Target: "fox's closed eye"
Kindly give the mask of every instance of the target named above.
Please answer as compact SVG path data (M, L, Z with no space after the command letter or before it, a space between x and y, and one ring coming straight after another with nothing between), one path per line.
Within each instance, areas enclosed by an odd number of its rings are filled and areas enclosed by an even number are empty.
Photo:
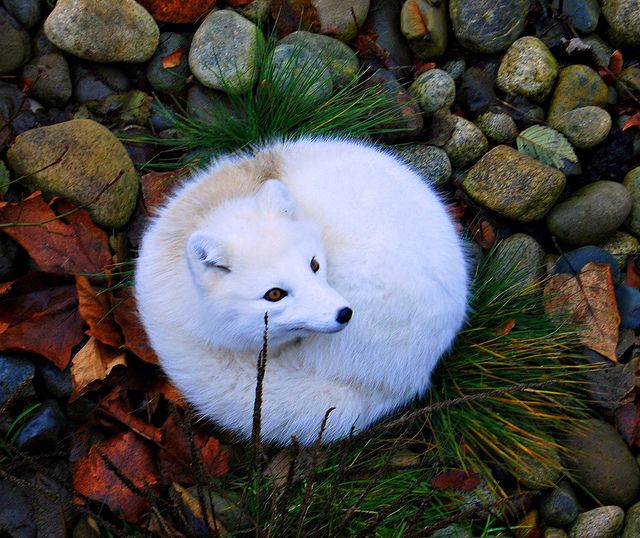
M310 263L310 266L313 272L315 273L319 270L320 266L318 261L317 261L315 257L313 257Z

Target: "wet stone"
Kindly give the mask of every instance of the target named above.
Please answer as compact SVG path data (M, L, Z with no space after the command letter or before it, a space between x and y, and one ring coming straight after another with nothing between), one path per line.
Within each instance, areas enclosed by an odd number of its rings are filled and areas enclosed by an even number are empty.
M387 0L372 0L366 24L371 26L372 30L376 33L378 37L376 43L386 51L389 56L387 62L386 68L392 72L397 78L402 79L410 75L411 54L405 38L401 33L400 20L400 14L402 6L401 2L390 2Z
M548 526L557 527L565 527L571 524L576 519L579 509L577 498L570 484L566 481L561 481L558 487L549 492L541 499L539 510L543 519Z
M448 39L447 8L446 2L431 2L427 0L407 0L402 6L400 17L402 32L409 44L415 56L421 59L441 56L446 50Z
M181 34L173 32L165 32L160 35L158 48L147 65L146 74L148 80L155 90L161 93L178 93L185 85L190 74L188 59L188 53L190 45L189 39ZM177 65L165 68L162 61L168 56L173 54L180 53L182 50L182 55L178 61Z
M636 330L640 328L640 291L623 283L618 285L615 291L616 300L621 320L620 329L631 329Z
M29 95L46 105L53 107L62 107L70 98L72 94L72 87L69 67L66 60L61 54L51 53L34 59L23 68L22 76L33 81L33 85L29 91Z
M505 113L485 112L476 118L474 122L491 142L498 145L503 144L511 144L516 138L518 134L518 130L514 120L510 115Z
M463 58L458 60L451 60L445 63L442 69L449 73L449 75L455 80L453 81L458 81L463 75L466 69L466 62Z
M8 74L14 71L26 62L30 58L31 50L29 35L23 30L18 23L7 11L0 7L0 50L3 52L0 55L0 75Z
M612 29L612 33L615 38L630 46L635 47L640 46L640 12L637 0L602 0L602 14Z
M556 119L564 113L577 108L591 106L603 107L607 104L608 94L607 86L596 71L585 65L571 65L560 70L557 83L552 96L547 117L552 126Z
M451 176L452 169L450 161L445 151L435 146L431 146L422 144L410 144L405 146L401 146L396 152L397 156L406 163L431 185L440 185L446 182Z
M567 137L571 144L578 148L588 148L596 145L603 141L610 132L612 123L611 117L607 111L601 108L594 106L587 106L574 109L554 117L555 118L552 126Z
M552 527L548 527L544 529L543 538L569 538L569 535L562 529L560 529Z
M7 11L25 28L32 28L40 22L41 14L40 0L3 0L3 4Z
M624 527L622 533L621 538L637 538L640 534L640 502L633 504L628 510L627 509Z
M601 12L599 0L563 0L562 7L562 14L570 18L572 24L575 29L582 33L586 33L593 32L596 28ZM560 0L554 0L552 5L555 9L559 8Z
M108 65L96 65L87 64L85 65L76 65L73 70L74 92L75 100L80 103L92 100L101 100L115 93L127 92L131 88L131 84L126 74L120 69L114 66Z
M446 71L439 69L432 69L426 71L419 76L409 88L410 93L414 96L425 114L431 114L440 109L447 109L452 105L455 98L455 83L453 79Z
M561 273L574 274L579 274L584 265L590 262L595 262L610 265L612 277L614 281L618 280L620 275L619 266L614 256L609 252L601 248L594 246L585 246L574 250L564 253L556 262L553 272L555 274Z
M629 66L622 70L616 81L616 88L623 99L631 98L640 95L640 67L636 66Z
M619 506L604 506L580 514L569 530L569 534L570 538L614 538L624 522L624 511Z
M66 419L59 406L53 399L45 402L27 417L15 443L17 448L34 453L44 452L54 450L57 444L66 432Z
M615 233L604 242L598 246L610 253L613 256L620 267L626 268L627 261L627 257L632 254L640 253L640 241L633 236L627 233L619 231Z
M0 356L0 407L10 402L14 402L26 399L35 396L33 381L35 374L35 367L32 362L25 358L13 354L2 353Z
M493 87L494 83L492 76L479 68L474 66L466 70L462 76L462 82L459 93L470 116L473 118L480 114L490 110L497 102L497 98Z
M532 237L523 233L517 233L512 235L500 243L496 250L496 255L506 269L516 268L520 277L516 288L523 289L539 281L544 276L545 268L545 254L544 250L538 242Z
M471 164L480 158L488 150L488 141L482 132L475 124L458 116L444 113L435 118L432 124L432 129L436 132L444 127L443 124L447 124L446 129L450 131L450 135L443 147L449 157L453 168L463 168Z

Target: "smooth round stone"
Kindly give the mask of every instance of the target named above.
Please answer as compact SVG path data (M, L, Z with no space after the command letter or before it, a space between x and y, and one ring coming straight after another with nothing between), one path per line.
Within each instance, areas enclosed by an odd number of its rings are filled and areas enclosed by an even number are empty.
M615 259L619 266L626 267L627 257L632 254L640 253L640 241L633 236L627 233L618 231L608 238L606 241L599 245L603 249L610 253Z
M194 75L203 85L232 94L240 94L249 91L257 79L258 73L257 63L259 52L264 45L264 38L257 26L233 11L223 10L210 12L196 32L193 38L189 55L189 65Z
M100 226L118 228L127 222L136 205L139 183L135 169L123 145L107 128L92 120L78 119L30 130L17 137L7 154L8 162L16 176L24 176L22 182L34 189L39 189L44 192L64 196L77 205L91 204L86 208L93 220Z
M615 49L610 44L605 41L597 34L589 34L580 38L586 44L590 46L594 54L599 65L608 65L611 55Z
M328 65L320 58L308 50L292 44L280 44L275 47L272 57L274 78L273 83L275 90L285 93L292 91L292 83L296 84L295 93L302 94L316 102L320 102L328 98L333 91L332 72Z
M623 525L624 519L624 511L619 506L603 506L580 514L569 530L569 534L570 538L614 538Z
M39 101L46 105L53 107L62 107L70 98L72 94L72 86L68 63L61 54L52 53L34 59L23 68L22 76L34 82L29 94Z
M440 109L447 109L452 105L455 98L456 89L454 80L446 71L439 69L431 69L423 73L414 81L409 90L418 102L422 110L426 114L431 114Z
M548 526L559 527L565 527L571 524L577 518L579 507L575 493L568 482L562 481L557 487L549 492L541 499L539 509L542 517Z
M450 160L446 152L439 147L420 144L410 144L405 146L400 146L396 151L396 155L414 170L427 182L432 185L440 185L446 183L451 176L452 170Z
M544 461L540 458L536 458L528 454L522 454L520 460L516 466L510 468L511 473L525 488L533 490L543 490L549 488L560 479L562 466L559 451L550 444L545 448L547 457L555 463Z
M632 205L632 197L628 190L619 183L608 181L597 181L581 188L551 210L547 218L547 226L551 234L566 244L578 246L600 243L619 228L630 213Z
M515 41L506 52L501 61L496 79L496 85L503 91L512 95L521 95L537 102L544 101L551 92L558 73L558 63L545 44L538 38L531 36L525 36Z
M207 123L214 123L219 121L220 110L223 110L230 115L234 115L231 103L227 95L223 93L202 86L198 84L194 84L189 89L187 96L187 115L197 121L201 121Z
M25 28L32 28L40 22L41 17L40 0L3 0L3 4L7 11Z
M349 3L342 0L311 0L310 2L316 11L320 26L319 33L331 35L342 41L349 41L355 37L366 19L369 9L370 0L349 0ZM274 0L272 7L272 14L275 5L279 2Z
M84 59L99 62L144 62L152 56L158 44L159 36L159 29L151 15L139 4L133 0L119 0L115 2L108 0L58 0L54 9L45 22L44 29L49 40L55 45L66 52Z
M640 237L640 166L629 171L624 178L623 184L631 194L633 204L631 212L626 222L626 225L632 233Z
M511 144L516 138L518 134L518 130L514 120L509 114L503 113L486 112L477 117L474 122L491 142L495 144Z
M577 430L569 434L565 440L567 465L572 477L583 486L603 504L614 504L618 506L627 506L635 500L640 488L640 469L628 447L613 426L599 419L587 419L581 421Z
M400 17L401 30L408 42L415 56L421 59L441 56L446 50L448 39L447 2L434 3L427 0L407 0L402 6Z
M523 222L528 222L541 219L553 205L564 188L566 181L564 174L557 169L543 165L536 160L519 152L512 147L501 145L490 150L467 172L462 186L474 200L494 211L509 218Z
M569 535L562 529L560 529L552 527L546 527L543 533L543 538L569 538Z
M570 274L579 274L584 265L590 262L595 262L609 265L614 282L618 280L620 275L619 266L614 256L609 252L601 248L589 245L567 252L558 258L553 269L553 274L563 273Z
M628 510L627 509L624 527L622 533L621 538L637 538L640 534L640 502L633 504Z
M286 36L278 42L282 44L292 45L306 49L321 62L326 63L331 73L331 77L334 89L339 89L345 87L356 75L360 68L360 61L354 51L347 45L341 41L330 37L305 31L297 31Z
M601 12L599 0L563 0L562 9L562 14L570 18L575 29L582 33L589 33L595 31ZM552 5L555 9L559 9L559 0L554 0Z
M519 291L538 282L544 277L545 271L545 254L544 250L538 242L532 237L523 233L516 233L506 239L499 244L496 250L497 259L501 260L501 264L508 273L513 269L517 270L520 277L516 287Z
M596 71L585 65L571 65L560 70L557 83L550 102L547 118L550 123L554 125L556 118L569 111L580 107L595 106L602 108L606 106L608 97L607 86Z
M409 78L412 70L410 66L412 62L411 55L407 42L401 32L400 21L400 15L402 6L400 2L390 2L386 0L372 0L366 22L377 36L376 43L388 53L388 68L399 79Z
M443 147L449 157L451 163L454 168L463 168L478 160L488 150L488 141L480 129L473 123L465 119L455 115L448 115L447 121L451 121L453 125L453 129L449 138Z
M147 66L146 72L147 78L154 89L161 93L178 93L183 89L190 74L188 59L188 51L190 46L190 42L188 38L178 33L172 32L165 32L160 35L159 46ZM164 58L170 55L178 53L180 50L183 53L177 65L165 68L163 65Z
M616 300L621 320L620 329L631 329L635 330L640 328L640 291L623 283L618 285L615 291Z
M451 0L449 4L449 12L454 33L459 42L465 47L475 52L488 53L494 53L505 49L522 33L530 7L529 0L478 0L471 2L464 0Z
M570 142L576 147L581 148L588 148L597 145L605 139L611 130L612 122L611 117L607 111L601 108L594 106L585 106L568 111L555 117L551 125L560 132L565 135Z
M616 81L616 87L618 91L623 98L627 98L640 93L640 67L634 66L629 66L622 70Z
M131 84L125 73L120 69L114 66L108 65L95 65L90 67L79 65L73 69L73 79L74 97L77 102L82 103L94 100L102 100L115 93L123 93L129 91Z
M0 7L0 50L3 52L0 55L0 75L10 73L18 68L22 65L29 59L31 52L30 40L27 32L23 30L14 18L6 11Z
M457 96L459 101L462 101L471 118L490 110L497 104L497 98L494 88L494 78L487 72L477 67L473 66L468 69L463 73L461 86Z
M33 380L35 375L35 367L32 362L22 357L15 355L3 353L0 356L0 407L10 402L18 401L35 395L33 384ZM24 385L24 387L21 392L17 391Z
M640 4L639 0L602 0L602 13L610 26L615 37L630 46L635 47L640 46Z
M61 439L65 432L66 428L66 418L62 412L57 402L53 400L45 402L31 414L27 418L15 442L17 448L31 452L43 452L50 451L56 448L57 442Z
M266 26L269 19L271 7L271 0L253 0L248 4L234 9L247 19L257 25L262 25L262 27Z
M455 80L453 81L458 81L463 75L466 69L466 63L465 59L459 59L457 60L451 60L445 63L442 69L449 73L449 75Z

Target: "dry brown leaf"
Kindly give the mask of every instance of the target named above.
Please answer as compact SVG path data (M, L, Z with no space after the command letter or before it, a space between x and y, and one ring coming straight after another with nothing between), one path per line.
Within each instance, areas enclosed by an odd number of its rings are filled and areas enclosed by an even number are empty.
M583 344L613 361L617 362L616 350L619 333L620 318L615 297L610 267L606 264L590 262L584 266L579 275L559 274L551 277L544 290L544 300L547 313L557 318L564 318L580 327L580 338Z
M90 328L85 332L90 336L94 337L103 344L117 348L123 344L123 337L119 327L115 322L111 310L111 305L108 294L98 294L85 276L78 275L75 277L79 303L79 310L80 314Z
M125 402L123 398L126 394L120 387L116 387L104 398L100 402L100 408L114 418L118 420L143 437L157 444L161 443L162 434L159 429L134 415L132 410L129 404Z
M130 351L144 361L153 364L159 364L158 359L149 342L145 331L137 315L137 307L132 288L123 288L114 299L114 316L116 321L121 328L123 332L125 340L123 347Z
M142 195L147 213L154 214L157 207L161 205L169 194L184 180L187 171L183 169L164 172L150 172L144 175L140 178Z
M69 401L73 401L91 389L91 384L96 381L103 380L107 377L114 367L119 365L126 366L126 355L124 351L113 349L103 345L97 341L95 337L91 337L87 343L75 355L72 361L70 369L73 391Z

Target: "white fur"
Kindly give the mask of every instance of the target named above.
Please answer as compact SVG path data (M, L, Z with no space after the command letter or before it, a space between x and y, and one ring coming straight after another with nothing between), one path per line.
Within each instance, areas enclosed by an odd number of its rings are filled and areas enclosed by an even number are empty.
M441 201L416 174L393 157L373 147L350 141L327 139L273 144L251 156L229 157L193 178L161 211L145 234L137 266L136 291L141 317L165 371L198 411L218 424L248 437L251 433L257 357L262 344L265 311L269 317L269 353L264 382L261 433L266 440L287 444L293 434L305 445L315 440L327 409L333 407L323 439L336 440L371 424L427 390L432 372L442 354L447 351L464 321L467 304L468 280L462 244ZM262 295L274 286L288 291L286 298L269 303ZM337 312L349 306L354 316L347 325L336 322ZM309 265L314 256L321 267L315 274ZM276 182L260 176L277 170Z

